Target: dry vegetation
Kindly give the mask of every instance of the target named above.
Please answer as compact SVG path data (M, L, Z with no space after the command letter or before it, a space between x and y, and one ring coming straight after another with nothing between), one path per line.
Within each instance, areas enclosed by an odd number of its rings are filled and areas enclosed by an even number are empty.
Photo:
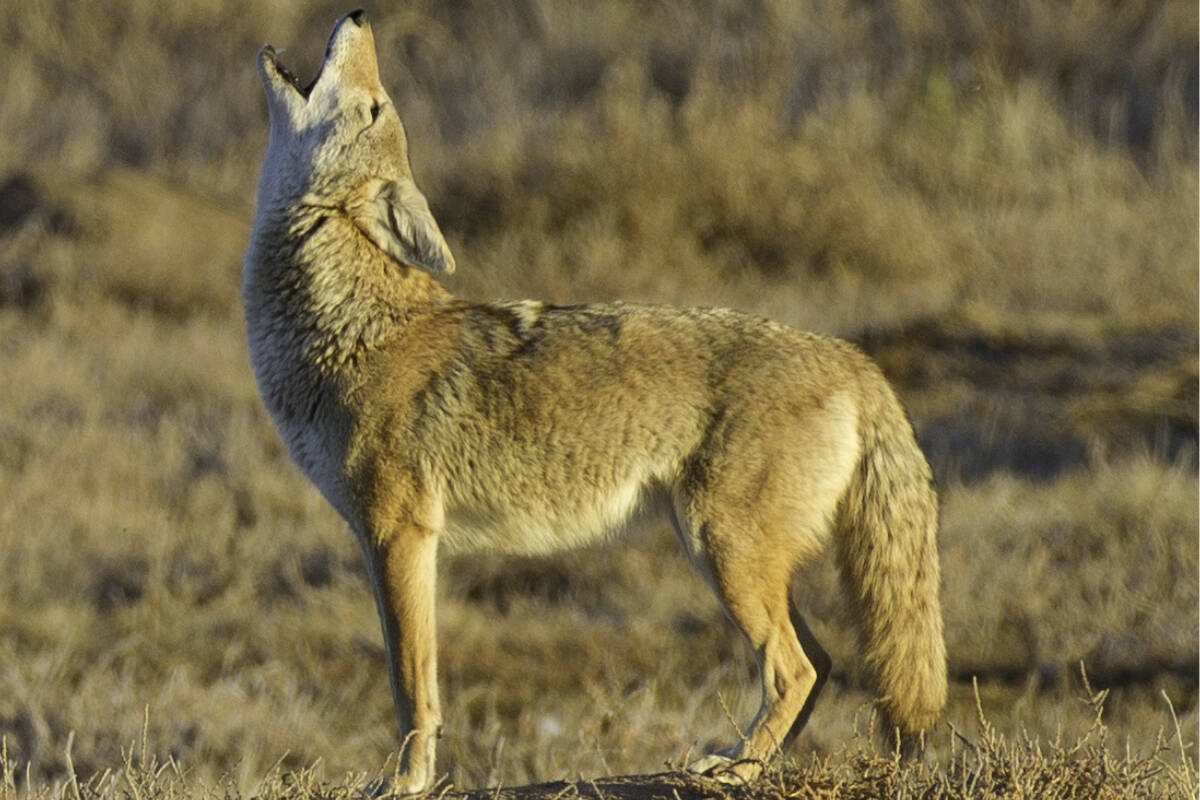
M866 734L871 716L827 561L798 575L796 596L836 659L835 675L789 759L743 797L1196 797L1197 787L1197 8L1192 2L924 1L491 3L466 1L372 9L385 80L409 127L417 174L459 259L455 289L474 297L615 298L737 306L861 341L899 386L942 484L944 597L953 688L947 719L922 762L897 763ZM327 3L129 1L106 9L55 0L6 8L0 24L0 556L0 797L372 796L385 790L395 738L378 625L352 537L291 465L259 405L248 368L237 285L266 120L252 55L264 40L289 48L288 62L314 71L331 21L347 9ZM633 545L534 561L482 557L446 559L442 571L440 653L447 725L439 764L456 788L659 771L732 736L756 703L752 660L665 531L649 530ZM652 779L541 786L542 794L691 797L715 792L670 771Z

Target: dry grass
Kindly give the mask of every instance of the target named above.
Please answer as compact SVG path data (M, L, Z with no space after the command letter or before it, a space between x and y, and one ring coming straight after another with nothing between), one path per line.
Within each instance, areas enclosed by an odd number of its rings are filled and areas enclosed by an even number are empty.
M373 17L386 81L409 126L417 173L459 258L455 289L469 295L581 300L614 298L733 305L858 339L899 385L943 487L944 599L953 684L947 719L922 763L895 763L863 733L870 715L830 563L819 561L797 577L795 595L835 658L836 672L791 758L754 791L766 797L1196 796L1198 652L1196 6L1185 2L861 3L528 3L416 3ZM18 7L0 17L5 93L0 109L0 735L7 753L0 796L361 796L381 789L395 741L378 626L351 536L289 462L260 407L247 366L237 284L266 120L251 57L263 40L289 47L288 62L313 71L337 5L130 2L99 15L60 1ZM649 530L632 545L537 561L482 557L446 559L441 572L440 653L447 726L439 764L457 787L651 771L734 736L756 703L752 660L665 530ZM691 785L673 772L666 795ZM1094 698L1108 690L1101 725Z
M883 797L918 797L946 800L974 798L1077 798L1125 800L1195 796L1195 764L1178 753L1187 748L1172 708L1175 744L1162 734L1146 753L1114 755L1109 730L1102 721L1107 690L1082 698L1095 714L1091 725L1074 736L1043 742L1024 733L1008 739L988 722L976 697L980 735L974 740L950 727L945 755L912 760L884 754L858 734L833 756L789 763L773 763L753 785L723 787L718 795L739 798L803 798L807 800L872 800ZM15 769L5 753L0 753L0 798L7 800L114 798L221 796L227 799L245 796L227 780L213 785L193 775L173 757L162 759L149 748L145 729L141 740L123 751L120 765L82 780L74 776L70 738L67 743L68 776L58 783L19 790ZM502 786L465 792L446 784L425 796L457 800L545 800L582 798L619 800L696 799L714 797L714 785L676 768L667 772L563 781L515 787ZM268 800L283 798L392 798L390 773L350 773L331 781L321 763L286 772L277 765L252 787L253 797Z

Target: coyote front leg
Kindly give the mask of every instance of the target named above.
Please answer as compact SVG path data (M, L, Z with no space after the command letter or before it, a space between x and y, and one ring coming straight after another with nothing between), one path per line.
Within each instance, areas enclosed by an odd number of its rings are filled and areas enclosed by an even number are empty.
M435 747L441 724L437 684L435 606L437 536L435 531L415 524L407 524L374 533L375 539L369 547L368 564L379 610L387 654L390 679L401 738L399 782L394 790L403 794L417 793L431 787L435 774Z

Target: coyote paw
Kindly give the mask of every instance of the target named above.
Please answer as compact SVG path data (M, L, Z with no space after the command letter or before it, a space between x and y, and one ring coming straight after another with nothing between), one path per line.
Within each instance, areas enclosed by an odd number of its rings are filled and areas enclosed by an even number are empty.
M423 775L399 773L391 783L390 790L392 794L399 796L405 796L421 794L432 788L432 781Z
M738 785L749 783L758 778L762 771L762 766L759 761L747 759L737 760L721 754L712 754L703 757L688 765L688 771L725 784Z

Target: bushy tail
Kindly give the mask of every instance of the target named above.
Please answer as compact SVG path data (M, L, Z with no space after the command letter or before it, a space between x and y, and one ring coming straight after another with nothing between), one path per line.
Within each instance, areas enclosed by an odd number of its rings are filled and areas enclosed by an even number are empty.
M871 386L860 423L861 462L841 506L837 548L844 585L858 622L866 669L889 731L897 729L907 742L932 726L945 705L947 692L946 657L940 601L940 574L937 544L937 501L929 465L917 445L911 426L891 389L880 375L876 386Z

